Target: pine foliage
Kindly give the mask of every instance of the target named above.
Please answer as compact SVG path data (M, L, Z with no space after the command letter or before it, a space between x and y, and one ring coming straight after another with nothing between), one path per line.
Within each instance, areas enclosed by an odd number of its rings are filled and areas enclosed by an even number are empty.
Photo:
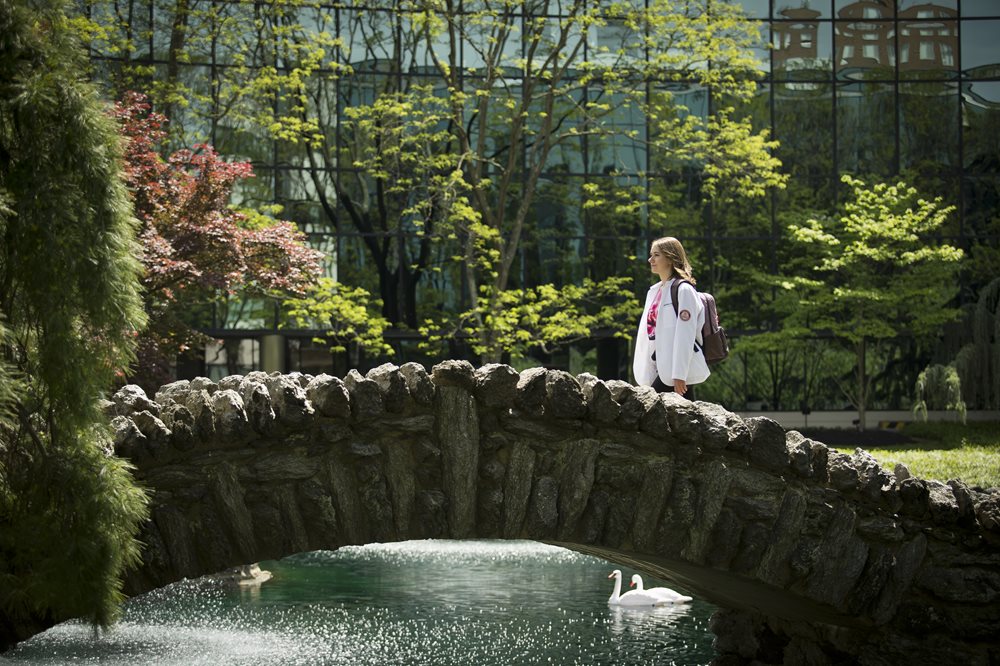
M138 528L146 516L146 496L134 483L127 463L111 455L110 429L98 401L132 359L136 333L145 323L139 292L139 262L131 204L121 176L121 151L114 123L90 84L82 78L83 54L73 36L62 2L2 2L0 9L0 495L0 648L23 636L23 630L72 617L85 617L102 626L113 622L121 597L121 575L139 560Z

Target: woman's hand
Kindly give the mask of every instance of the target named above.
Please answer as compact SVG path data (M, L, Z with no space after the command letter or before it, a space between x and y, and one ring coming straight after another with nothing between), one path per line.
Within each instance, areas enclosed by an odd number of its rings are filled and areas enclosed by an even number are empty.
M687 389L686 382L683 380L675 378L673 387L675 393L683 396Z

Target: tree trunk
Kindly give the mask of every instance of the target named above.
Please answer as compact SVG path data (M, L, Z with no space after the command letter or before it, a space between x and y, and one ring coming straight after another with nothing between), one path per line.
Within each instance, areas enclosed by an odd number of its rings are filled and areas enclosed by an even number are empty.
M866 427L867 382L866 367L866 339L862 338L858 343L857 352L858 365L857 369L858 387L858 408L859 418L858 429L863 432Z

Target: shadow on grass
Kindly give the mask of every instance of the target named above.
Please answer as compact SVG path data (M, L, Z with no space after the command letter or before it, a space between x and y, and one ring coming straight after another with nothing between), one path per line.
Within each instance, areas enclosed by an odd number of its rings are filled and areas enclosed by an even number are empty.
M898 462L906 465L911 474L923 478L943 481L955 478L961 479L972 486L985 488L1000 487L1000 422L952 423L925 423L915 422L906 424L901 430L888 430L874 429L863 431L843 429L802 429L802 434L844 453L852 453L857 446L867 451L890 471Z
M802 434L835 448L852 451L856 446L866 450L881 449L896 451L948 451L970 446L1000 449L1000 422L962 423L930 423L914 422L906 424L902 429L883 429L873 428L863 431L823 428L801 429Z

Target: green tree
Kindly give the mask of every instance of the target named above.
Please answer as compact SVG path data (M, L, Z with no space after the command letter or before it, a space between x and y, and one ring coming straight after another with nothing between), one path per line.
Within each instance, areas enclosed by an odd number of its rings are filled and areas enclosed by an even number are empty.
M781 279L781 286L797 294L797 307L789 312L788 326L800 336L821 330L839 340L853 350L855 365L853 386L844 385L844 392L859 412L860 426L864 429L873 369L870 365L870 345L904 336L927 339L938 333L942 325L957 318L961 311L948 305L957 292L956 275L963 252L942 242L934 236L955 208L942 205L940 198L930 201L920 198L916 190L904 183L867 186L861 181L845 175L841 180L853 190L840 218L810 219L801 225L790 225L791 240L804 250L796 272Z
M0 649L57 621L82 616L103 627L113 621L121 600L121 576L139 561L138 529L146 517L146 496L134 483L127 463L112 455L111 431L98 401L133 358L135 336L145 322L140 295L136 225L121 173L121 154L116 127L92 86L83 81L83 51L73 37L62 2L2 2L0 12L0 387Z
M503 332L493 328L511 302L533 301L517 270L546 176L603 147L651 150L655 165L628 165L611 149L607 168L646 178L650 172L697 174L702 198L754 197L782 183L767 135L736 115L730 102L754 95L757 72L750 47L761 42L757 29L730 3L701 0L601 3L574 0L560 6L557 19L547 1L481 0L460 5L438 0L405 0L362 11L342 11L343 24L335 32L332 13L305 1L248 6L237 3L203 5L185 0L174 5L175 26L166 60L179 63L203 60L207 49L232 67L217 68L215 85L197 84L182 75L151 86L163 104L185 100L214 125L277 141L290 164L306 173L330 228L350 223L377 274L384 315L392 324L425 328L445 337L462 330L471 331L484 358L496 355ZM450 288L464 289L463 309L439 302L419 285L440 275ZM131 49L123 27L96 35L104 51ZM701 99L728 100L705 111L690 107L679 90L700 91ZM648 226L661 227L668 219L654 201L648 201ZM127 58L122 78L142 79L144 67ZM586 188L576 205L599 202L600 192ZM109 2L94 2L95 15L113 16ZM418 312L420 294L442 307ZM590 274L596 285L609 276Z

